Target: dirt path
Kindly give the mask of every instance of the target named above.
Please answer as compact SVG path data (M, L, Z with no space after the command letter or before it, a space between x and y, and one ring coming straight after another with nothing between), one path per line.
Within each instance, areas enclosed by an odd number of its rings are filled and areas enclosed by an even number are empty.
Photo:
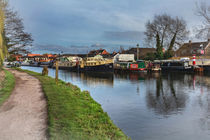
M16 80L16 84L15 88L10 97L0 108L0 140L46 140L47 116L46 101L43 94L39 80L25 73L13 70L10 71L15 75Z
M0 90L2 87L2 82L4 81L5 75L4 71L2 70L0 70Z

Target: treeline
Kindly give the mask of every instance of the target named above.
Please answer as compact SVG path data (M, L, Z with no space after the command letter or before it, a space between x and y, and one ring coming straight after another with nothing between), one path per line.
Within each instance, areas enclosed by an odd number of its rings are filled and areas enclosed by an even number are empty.
M27 53L27 47L32 45L33 41L31 34L30 34L26 32L25 31L22 19L19 17L18 13L10 8L7 0L0 0L0 65L1 67L5 58L5 57L9 57L11 53L12 54Z

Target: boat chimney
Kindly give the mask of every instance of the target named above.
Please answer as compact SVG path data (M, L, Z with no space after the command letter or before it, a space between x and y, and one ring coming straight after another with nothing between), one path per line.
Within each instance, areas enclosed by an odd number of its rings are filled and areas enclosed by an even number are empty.
M139 60L139 44L137 44L137 60Z
M190 41L189 39L189 43L188 47L191 47L192 43L191 39Z

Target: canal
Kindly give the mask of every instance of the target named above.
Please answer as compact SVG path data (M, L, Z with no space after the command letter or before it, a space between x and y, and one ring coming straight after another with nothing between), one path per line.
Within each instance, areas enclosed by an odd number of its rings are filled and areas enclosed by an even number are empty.
M171 73L161 73L163 74L156 73L150 74L144 73L122 74L112 74L82 73L78 73L61 70L59 70L59 78L66 82L70 82L84 90L90 91L91 95L97 102L101 104L104 111L108 113L111 118L116 125L123 130L123 132L134 140L183 140L187 139L192 140L209 140L210 138L210 74L197 74ZM42 67L22 67L22 69L26 69L37 72L42 72ZM49 69L49 75L53 77L55 76L55 69Z

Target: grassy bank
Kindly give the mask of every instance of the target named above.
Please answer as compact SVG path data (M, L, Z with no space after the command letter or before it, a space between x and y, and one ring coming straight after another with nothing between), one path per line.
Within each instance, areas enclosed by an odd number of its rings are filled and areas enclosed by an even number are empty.
M113 123L110 119L108 115L102 109L100 105L91 98L90 94L86 91L82 91L77 87L69 83L66 83L60 80L57 86L53 78L46 76L41 76L41 74L29 71L22 70L39 79L41 83L47 100L48 106L48 121L49 119L48 126L49 126L48 130L50 139L74 139L85 140L92 139L90 140L108 139L119 140L128 139L126 135L117 127Z
M12 91L15 85L15 79L13 74L6 70L4 70L5 72L5 77L4 82L3 80L1 84L2 88L0 90L0 105L2 105L4 101L8 98Z

